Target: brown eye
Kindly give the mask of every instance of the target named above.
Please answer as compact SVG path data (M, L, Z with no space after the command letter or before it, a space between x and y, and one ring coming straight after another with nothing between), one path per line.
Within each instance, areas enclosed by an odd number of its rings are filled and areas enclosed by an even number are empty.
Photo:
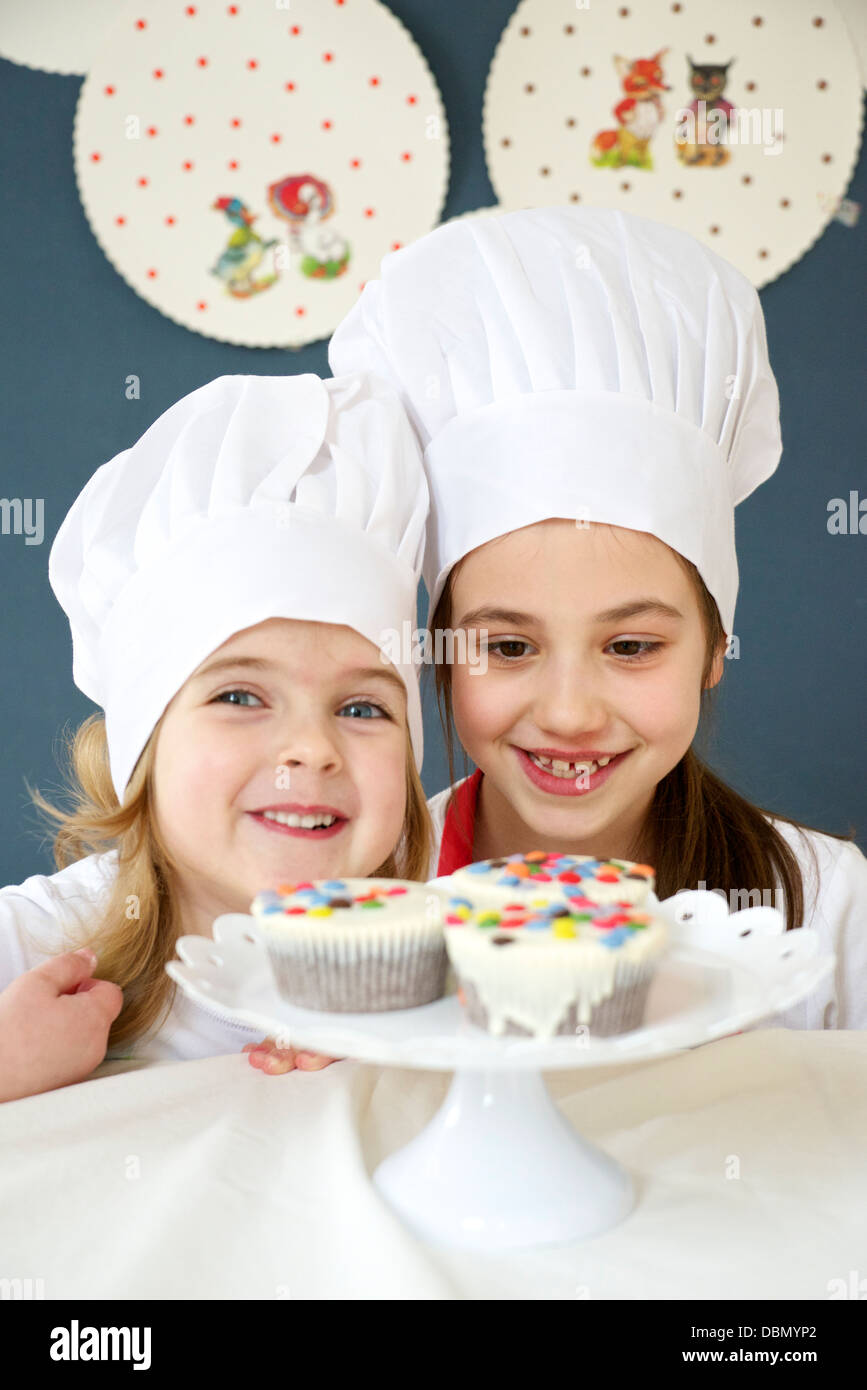
M526 654L526 650L529 646L529 643L516 639L508 639L489 644L489 650L493 651L507 659L516 659L521 657Z
M610 644L610 648L621 661L636 663L648 657L662 648L664 644L660 641L653 641L641 639L621 639Z

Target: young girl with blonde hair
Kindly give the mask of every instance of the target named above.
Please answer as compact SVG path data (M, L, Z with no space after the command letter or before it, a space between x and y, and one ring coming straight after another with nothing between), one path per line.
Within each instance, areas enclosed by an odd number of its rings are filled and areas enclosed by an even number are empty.
M331 370L372 369L398 389L423 449L432 501L424 575L430 598L430 631L466 631L475 664L439 665L436 674L451 758L451 724L477 770L430 800L435 827L431 872L445 874L473 860L538 849L634 859L656 866L659 897L701 887L722 891L733 906L771 900L784 910L788 927L811 926L838 958L834 976L781 1019L792 1027L867 1027L867 861L854 844L763 811L724 783L692 750L704 693L720 681L732 630L738 581L733 509L776 470L780 455L779 402L758 295L744 276L685 232L607 209L548 208L456 221L387 258L331 341Z
M325 382L316 377L222 377L175 404L135 445L98 470L75 502L52 547L49 578L73 629L73 679L106 713L87 719L72 743L73 804L55 814L58 872L0 892L0 1100L27 1095L85 1077L106 1053L158 1059L202 1057L240 1049L253 1031L176 993L165 967L181 934L207 934L220 913L245 912L257 891L291 879L381 875L420 879L425 874L430 828L421 782L422 726L416 669L384 658L384 637L414 615L428 497L417 446L397 398L379 382L357 374ZM276 1067L323 1064L303 1053Z

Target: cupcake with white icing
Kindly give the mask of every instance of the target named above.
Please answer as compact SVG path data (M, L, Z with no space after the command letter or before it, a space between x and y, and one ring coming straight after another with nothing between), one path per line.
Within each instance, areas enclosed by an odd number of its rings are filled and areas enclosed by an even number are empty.
M647 865L616 859L604 859L541 851L530 851L476 862L453 872L447 888L456 898L463 897L475 905L502 907L513 901L534 907L544 907L547 903L573 900L581 911L586 904L636 907L645 903L655 884L654 870Z
M519 904L500 908L472 908L452 901L445 915L446 946L459 983L459 995L471 1021L494 1035L513 1034L544 1038L585 1033L600 1037L627 1032L641 1025L651 980L668 943L667 925L650 914L633 910L594 907L581 911L561 902L544 909L526 909Z
M440 897L417 882L385 879L347 878L299 882L259 893L250 908L266 948L281 996L294 1005L329 1012L377 1012L419 1006L443 997L447 966Z

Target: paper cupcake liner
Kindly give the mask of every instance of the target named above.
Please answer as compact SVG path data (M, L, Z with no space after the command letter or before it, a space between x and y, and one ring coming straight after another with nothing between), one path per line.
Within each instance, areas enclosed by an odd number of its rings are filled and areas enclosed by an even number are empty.
M280 995L295 1006L331 1012L377 1012L421 1006L441 998L444 993L448 960L444 944L428 935L424 938L387 943L355 941L267 941L266 946Z
M586 1034L591 1037L607 1037L632 1031L642 1025L650 986L657 967L657 961L639 965L624 963L616 969L612 994L592 1007L588 1017L580 1018L578 1001L568 1005L553 1031L554 1036ZM458 976L468 1018L474 1024L490 1032L489 1011L476 985ZM536 1031L508 1017L501 1035L542 1036L541 1029ZM515 1011L526 1016L527 1010L516 989L514 1000Z

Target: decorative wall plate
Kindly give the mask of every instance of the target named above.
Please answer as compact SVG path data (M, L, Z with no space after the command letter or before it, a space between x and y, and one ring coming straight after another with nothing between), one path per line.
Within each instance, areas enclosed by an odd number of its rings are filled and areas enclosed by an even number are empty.
M79 191L92 228L108 259L133 288L169 318L209 337L249 346L296 346L329 336L387 253L424 234L437 224L448 181L448 133L439 93L424 59L407 32L379 0L300 0L271 4L145 0L110 29L82 89L73 144Z
M862 0L837 0L850 33L856 52L860 68L863 86L867 89L867 7Z
M632 4L553 6L546 0L522 0L503 33L490 69L485 97L484 135L489 174L500 203L510 207L586 204L619 208L685 229L711 246L759 286L777 277L805 253L833 216L851 178L860 146L862 118L861 76L851 34L832 0L730 0L725 6L705 0L643 0Z
M107 29L117 18L124 5L134 6L134 0L2 0L0 19L0 56L16 63L44 71L66 75L85 75Z

